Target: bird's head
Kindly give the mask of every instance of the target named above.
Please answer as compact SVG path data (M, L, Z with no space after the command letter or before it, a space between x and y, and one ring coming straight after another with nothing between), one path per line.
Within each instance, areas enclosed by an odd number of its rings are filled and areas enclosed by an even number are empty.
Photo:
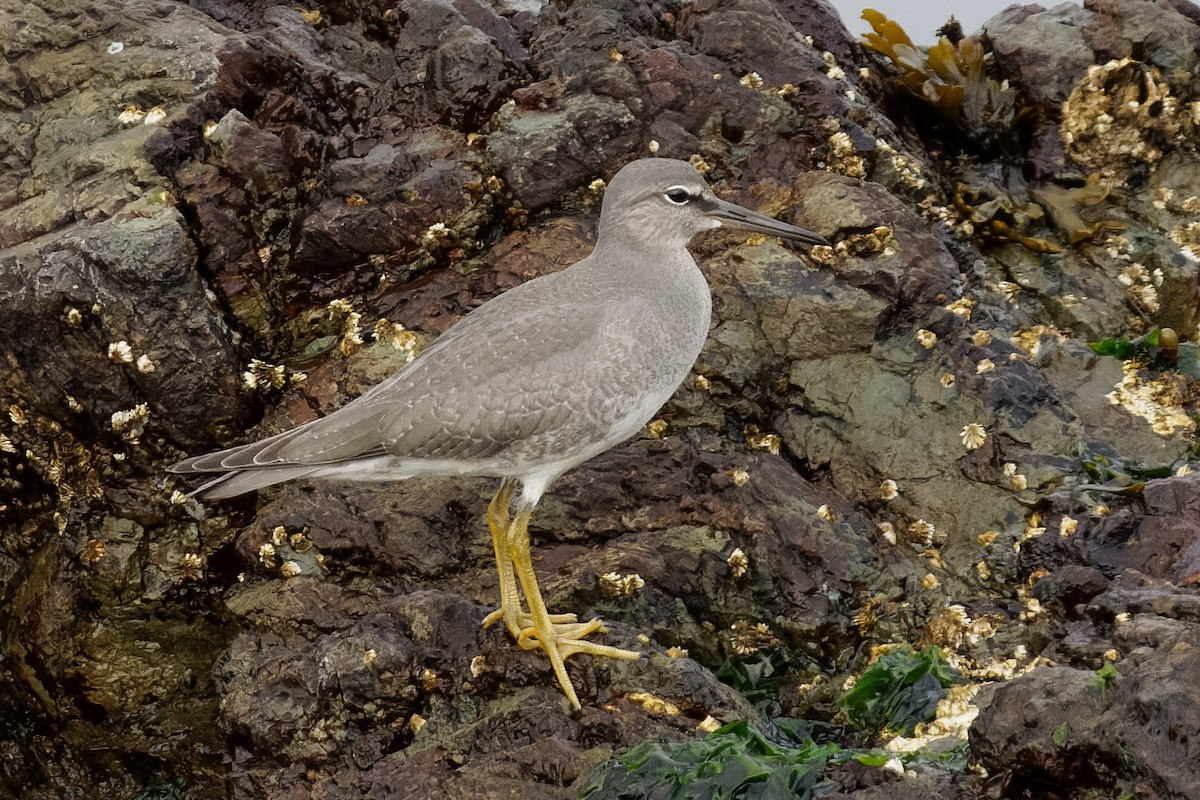
M774 236L809 245L829 245L828 241L816 233L783 222L718 198L691 163L681 160L649 158L632 162L619 170L607 187L602 206L600 226L601 238L633 239L643 244L654 243L670 247L684 245L702 231L723 227Z

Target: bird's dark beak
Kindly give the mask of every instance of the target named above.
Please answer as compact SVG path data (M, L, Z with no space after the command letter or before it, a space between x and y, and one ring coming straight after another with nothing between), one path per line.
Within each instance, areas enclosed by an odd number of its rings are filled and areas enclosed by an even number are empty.
M788 224L773 218L728 202L717 199L714 207L706 211L708 216L719 221L720 226L783 238L812 246L817 245L831 246L829 242L823 237L811 231Z

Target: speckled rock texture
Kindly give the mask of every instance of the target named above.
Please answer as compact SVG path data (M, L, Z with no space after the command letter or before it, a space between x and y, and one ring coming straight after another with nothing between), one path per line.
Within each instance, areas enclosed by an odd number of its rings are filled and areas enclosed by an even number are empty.
M841 722L836 698L881 644L941 645L976 688L968 772L897 773L847 764L824 785L834 797L1198 797L1194 687L1200 631L1200 480L1195 476L1197 383L1186 362L1200 322L1200 14L1187 0L1088 0L1082 5L1011 7L985 26L980 61L959 45L961 92L945 97L946 74L911 72L852 38L824 0L400 0L292 4L228 0L0 0L0 545L0 798L576 798L613 757L644 741L693 739L718 722L796 717ZM691 375L648 432L565 475L544 499L531 525L537 569L551 607L606 619L605 642L646 654L636 662L569 661L585 708L571 714L544 659L480 624L498 600L484 511L495 482L476 478L379 485L290 484L202 508L164 468L182 457L277 432L337 408L404 364L480 302L589 253L606 180L628 161L653 154L692 160L722 196L824 234L835 246L806 255L772 240L715 231L692 245L714 291L714 329ZM1178 333L1179 354L1156 345L1123 362L1087 343L1139 337L1160 326ZM767 655L780 669L765 696L716 677Z

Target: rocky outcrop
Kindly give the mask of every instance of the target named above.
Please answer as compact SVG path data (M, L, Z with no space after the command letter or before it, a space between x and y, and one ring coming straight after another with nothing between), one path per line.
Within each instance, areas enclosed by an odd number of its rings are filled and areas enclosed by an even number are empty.
M979 691L970 754L990 775L907 775L843 764L826 786L846 797L1035 795L1043 788L1133 786L1150 798L1197 795L1187 758L1196 599L1195 362L1198 286L1197 14L1186 2L1120 0L1007 10L987 25L978 64L964 44L958 93L916 56L899 64L851 40L824 1L708 0L690 3L405 0L393 6L345 0L311 9L253 1L0 3L0 467L0 797L53 798L86 786L92 797L577 797L609 759L642 741L693 738L719 721L836 716L836 697L878 643L940 644ZM626 161L653 154L693 160L723 196L820 232L836 245L809 258L776 242L716 232L693 244L714 291L714 330L694 370L650 431L566 475L543 501L532 530L550 606L608 620L607 642L646 653L637 662L569 664L586 708L570 716L545 664L479 624L497 599L482 511L494 488L488 480L432 480L377 487L294 484L202 508L164 468L184 455L272 433L331 411L399 367L481 301L587 254L606 180ZM763 687L731 686L714 675L767 656L779 669ZM1127 346L1122 360L1087 346L1108 337ZM1137 337L1170 326L1183 344Z

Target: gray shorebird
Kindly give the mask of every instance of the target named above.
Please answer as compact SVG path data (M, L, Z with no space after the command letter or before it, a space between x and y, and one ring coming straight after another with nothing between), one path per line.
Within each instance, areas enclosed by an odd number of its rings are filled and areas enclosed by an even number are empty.
M226 498L288 480L303 478L388 482L418 476L487 476L502 479L486 515L494 547L500 587L500 607L484 620L485 627L501 619L520 647L545 650L564 693L577 710L581 705L563 664L574 653L634 660L638 653L588 641L585 637L604 630L600 619L580 623L574 614L549 614L536 581L527 528L532 512L549 485L568 470L637 434L680 386L701 350L710 328L711 290L685 246L699 232L724 226L812 245L828 243L820 236L717 198L697 171L685 161L646 158L628 164L613 177L603 200L597 241L593 253L569 267L517 286L470 312L404 368L332 414L269 438L179 462L170 469L175 473L216 475L192 494L205 499Z

